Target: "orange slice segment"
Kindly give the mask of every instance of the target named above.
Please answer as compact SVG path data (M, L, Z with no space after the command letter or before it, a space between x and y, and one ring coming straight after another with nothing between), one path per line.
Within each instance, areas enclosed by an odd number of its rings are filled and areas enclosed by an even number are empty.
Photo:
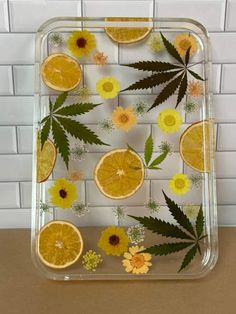
M209 121L202 121L193 124L185 130L180 139L180 154L185 163L192 168L197 171L202 172L210 172L210 153L209 138L209 134L210 130Z
M48 139L44 144L42 151L41 148L41 144L40 137L38 137L37 144L37 182L40 183L46 181L50 175L54 167L56 161L57 153L56 148L54 144L51 140Z
M43 263L49 267L58 269L67 267L75 263L79 258L82 252L83 248L83 241L80 232L76 226L68 222L64 221L55 220L50 222L43 226L39 233L38 238L38 254L40 259Z
M152 28L150 27L105 27L105 31L110 38L115 42L124 44L125 43L132 43L137 42L143 39L151 32ZM131 18L109 17L104 20L108 22L112 21L137 22L148 22L152 20L148 18Z
M104 155L100 160L97 165L95 169L95 181L100 191L107 197L114 199L123 199L128 197L132 195L142 186L144 179L144 166L142 161L138 154L131 150L125 149L118 149L109 152Z
M47 57L44 61L41 67L41 72L42 78L45 84L50 88L60 91L68 91L74 89L80 82L82 74L81 73L81 68L79 64L76 60L65 54L59 53L57 54L53 54Z

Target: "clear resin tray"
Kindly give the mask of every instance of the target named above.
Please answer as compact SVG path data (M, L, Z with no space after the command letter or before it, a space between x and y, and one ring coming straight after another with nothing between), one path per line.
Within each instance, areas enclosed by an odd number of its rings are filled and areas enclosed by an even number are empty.
M202 25L193 20L163 18L159 19L85 18L57 18L48 21L41 26L36 36L34 143L32 218L32 258L37 269L48 278L56 280L78 280L191 279L205 276L214 266L217 260L218 250L214 155L215 132L212 114L211 61L208 33Z

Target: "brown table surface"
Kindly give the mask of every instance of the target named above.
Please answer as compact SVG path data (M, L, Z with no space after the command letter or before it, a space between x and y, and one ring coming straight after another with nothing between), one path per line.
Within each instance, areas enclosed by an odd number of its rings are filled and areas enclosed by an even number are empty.
M25 229L11 230L0 230L0 314L12 314L16 313L25 314L34 314L43 313L58 314L63 313L67 314L113 313L139 314L148 313L193 314L197 313L204 314L236 314L236 228L220 228L219 233L220 256L217 264L213 271L206 277L198 280L184 281L132 281L56 282L48 280L39 275L32 264L30 254L30 231Z

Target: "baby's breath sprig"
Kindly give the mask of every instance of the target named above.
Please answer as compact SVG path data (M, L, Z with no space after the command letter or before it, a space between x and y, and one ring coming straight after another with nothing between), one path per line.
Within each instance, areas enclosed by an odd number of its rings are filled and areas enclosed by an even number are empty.
M96 271L99 264L103 261L100 254L98 254L94 251L90 250L86 252L87 253L83 256L83 260L82 262L83 266L87 271L91 271L95 272Z
M183 211L190 221L194 222L194 220L195 222L199 212L200 206L191 204L187 204L183 206Z
M49 38L49 43L54 46L57 47L58 47L63 44L63 38L61 34L59 33L52 33Z
M72 206L72 211L77 217L81 217L89 213L89 210L88 205L87 207L84 203L80 202L81 203L77 203Z
M137 115L137 116L141 116L142 117L143 115L147 113L148 107L149 107L147 103L145 103L139 99L137 103L136 104L135 103L134 110Z
M150 214L153 214L158 212L160 208L160 204L159 204L155 201L150 199L148 203L144 205L146 206L145 207L149 210Z
M198 188L200 188L201 184L201 179L202 181L201 175L195 174L191 174L189 177L189 178L191 182L193 187Z
M83 101L87 101L91 98L92 92L90 88L89 89L86 85L82 87L79 87L75 92L75 94L77 94L80 100Z
M184 108L185 112L190 114L196 111L197 109L197 105L198 107L197 103L196 103L192 101L187 101L184 106Z
M40 214L42 214L44 212L50 212L50 206L48 204L41 201L40 202L40 206L39 204L40 210Z
M111 133L115 128L114 129L114 125L111 119L105 119L100 121L99 121L98 125L101 130L107 132L107 133Z
M162 39L160 34L156 34L152 33L148 41L147 40L147 44L149 48L152 52L157 53L164 49L164 43L163 45Z
M115 207L112 210L112 211L114 215L117 219L119 221L125 218L126 214L125 213L125 208L123 206L119 206L119 205Z
M165 153L170 154L172 153L172 145L166 141L161 141L161 144L157 147L159 148L161 153Z
M80 160L78 161L84 160L85 154L89 152L88 151L85 146L86 145L78 144L80 145L76 144L75 144L73 148L70 151L70 155L72 160Z
M145 228L139 224L137 225L132 226L127 229L127 234L129 239L132 244L137 244L143 241L144 241L145 237Z

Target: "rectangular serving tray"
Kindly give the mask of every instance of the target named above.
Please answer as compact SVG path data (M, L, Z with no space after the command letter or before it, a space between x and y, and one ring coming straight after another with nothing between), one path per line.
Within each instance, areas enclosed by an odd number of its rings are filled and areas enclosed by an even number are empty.
M86 280L191 279L203 277L213 268L217 260L218 252L216 198L214 160L214 128L212 112L211 62L209 37L204 27L194 20L178 18L169 18L123 21L108 21L103 18L54 18L43 24L36 35L35 86L35 112L34 119L32 211L32 259L37 269L48 278L56 280ZM37 140L44 124L42 120L49 114L49 99L53 104L60 93L46 86L41 78L41 68L44 61L48 56L57 53L64 53L76 59L81 64L82 78L79 87L69 92L64 106L82 102L103 103L86 114L71 118L81 122L96 133L103 142L111 146L85 144L74 137L68 135L71 152L68 171L58 149L55 166L50 176L43 182L37 183ZM138 105L145 110L151 106L168 82L151 88L144 89L120 91L118 95L112 99L103 99L96 91L96 81L108 76L117 79L122 90L145 77L152 75L154 71L142 71L126 65L142 61L156 61L167 62L179 66L180 64L165 48L160 33L172 44L177 35L192 36L197 44L196 50L189 60L190 69L202 77L204 81L199 80L188 72L188 87L190 81L200 82L201 86L200 96L194 98L194 92L188 89L176 110L182 118L182 124L176 133L165 133L157 124L158 115L165 109L175 109L178 95L178 89L162 103L144 114L138 114ZM97 246L102 232L110 226L117 226L126 233L129 228L139 223L128 215L139 217L156 217L159 223L155 227L158 234L146 229L144 241L137 244L146 248L167 243L191 241L181 239L173 235L173 230L168 232L160 227L160 220L170 224L191 236L191 227L186 231L186 220L181 222L187 216L196 235L199 228L203 227L196 256L185 256L191 247L166 255L165 251L157 256L153 255L148 273L138 274L126 272L122 263L124 251L120 256L107 255L105 251ZM162 169L145 169L144 183L131 197L117 200L107 197L101 193L94 180L94 169L105 153L115 149L127 149L128 143L144 161L145 142L150 134L154 143L153 160L163 152L163 141L171 145L172 151L158 166ZM78 227L82 236L84 245L82 254L76 263L64 269L54 269L45 265L39 257L39 239L40 231L48 223L55 220L68 221ZM182 133L191 125L205 120L208 126L202 128L203 140L200 149L204 157L206 168L201 172L195 170L182 159L179 150L179 144ZM95 36L96 47L92 53L102 52L108 57L106 65L96 65L91 56L76 58L68 48L67 43L71 33L86 30ZM72 207L65 209L55 206L47 189L53 186L58 178L63 178L72 182L76 186L80 208L84 206L89 211L84 213L72 211ZM135 29L140 28L150 28L151 33L140 41L128 44L116 42L110 39L105 30L106 27ZM113 112L117 106L125 108L131 105L137 117L137 124L128 132L110 125ZM178 173L186 175L191 186L185 195L176 195L171 187L170 180ZM101 255L102 261L94 272L86 270L83 266L83 257L90 249ZM168 208L162 190L172 200L176 202L178 208ZM74 149L85 149L81 159ZM190 263L179 272L184 258ZM70 171L78 174L79 180L73 181ZM179 210L187 214L178 220ZM202 207L203 221L200 216L200 204ZM54 142L54 138L50 132L49 138ZM181 58L185 63L186 54ZM106 120L110 126L104 127ZM130 242L129 247L136 245ZM161 51L157 48L160 43ZM150 202L154 205L152 209Z

